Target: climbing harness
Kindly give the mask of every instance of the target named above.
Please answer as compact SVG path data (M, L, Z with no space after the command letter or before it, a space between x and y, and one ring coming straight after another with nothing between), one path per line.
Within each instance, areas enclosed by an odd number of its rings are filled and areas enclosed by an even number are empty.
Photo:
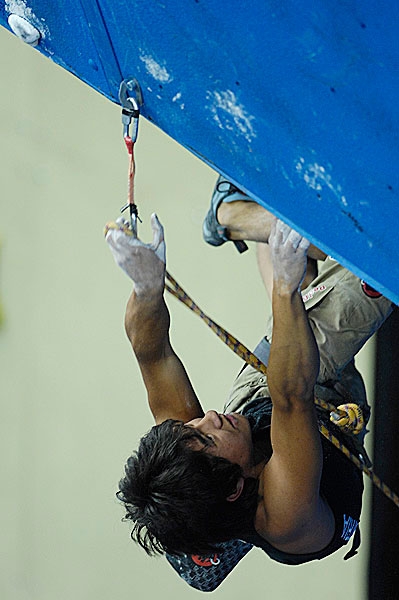
M128 203L121 209L121 213L129 207L130 215L130 225L119 223L108 223L105 229L105 233L111 229L118 229L130 236L137 238L137 229L138 211L134 199L134 178L135 174L134 147L138 132L138 121L142 99L139 84L134 78L121 82L119 96L122 107L123 136L129 153L128 190ZM167 270L165 286L167 291L200 317L213 332L235 353L245 362L261 373L267 376L267 366L252 352L236 338L205 314L202 310L177 282ZM315 397L314 401L316 405L325 410L330 412L330 420L345 433L350 433L356 436L364 430L365 424L363 415L360 407L353 403L344 404L337 407L323 399ZM319 431L327 439L372 480L372 482L399 508L399 496L390 489L373 471L371 465L349 450L323 423L319 423ZM129 129L133 118L133 133L129 136Z
M180 301L201 318L223 342L248 364L263 374L267 375L267 367L246 346L206 315L167 271L166 278L171 285L165 284L166 289ZM345 404L338 407L315 396L314 403L326 411L330 411L330 420L348 434L349 431L355 435L364 429L364 419L360 407L355 404ZM399 496L388 487L373 471L370 467L351 451L323 424L319 422L319 432L327 439L372 480L372 482L399 508Z

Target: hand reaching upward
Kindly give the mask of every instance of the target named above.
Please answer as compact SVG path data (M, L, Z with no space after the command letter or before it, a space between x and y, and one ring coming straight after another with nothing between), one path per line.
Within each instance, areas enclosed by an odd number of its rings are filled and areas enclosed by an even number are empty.
M131 279L134 283L136 294L139 295L162 291L164 287L165 268L166 258L166 250L163 227L159 221L157 215L153 214L151 217L151 223L153 234L153 240L151 244L145 244L137 238L132 237L128 232L126 222L121 218L117 220L115 224L108 225L106 228L106 240L111 250L116 262Z
M299 289L306 272L307 260L307 249L309 248L310 242L282 221L276 218L272 226L269 238L273 268L274 285L278 286L279 291L287 293L293 293Z

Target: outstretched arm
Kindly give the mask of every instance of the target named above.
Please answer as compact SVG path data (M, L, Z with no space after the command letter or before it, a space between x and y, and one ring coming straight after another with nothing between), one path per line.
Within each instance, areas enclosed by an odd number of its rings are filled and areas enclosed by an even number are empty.
M187 421L202 416L203 411L182 363L172 348L169 337L170 317L163 297L165 272L165 245L163 229L157 217L152 215L152 225L154 237L152 244L146 244L126 234L126 228L123 221L119 221L120 229L108 229L106 238L117 263L134 282L134 288L127 305L125 317L125 329L139 364L148 395L148 403L157 424L169 418Z
M334 523L331 511L320 496L320 481L322 470L322 451L314 404L314 390L319 368L319 356L317 346L306 315L299 288L306 269L306 254L309 242L279 220L273 224L269 242L271 249L274 275L272 304L273 312L273 335L268 370L268 382L273 405L271 432L273 455L264 470L264 509L263 520L266 537L279 548L288 552L303 553L319 550L328 544L334 531Z
M309 323L300 292L301 283L306 273L308 241L282 222L276 220L272 228L269 242L273 267L273 289L272 300L273 322L273 338L268 370L268 383L276 398L274 402L278 410L293 401L302 407L313 407L313 392L319 369L319 352Z

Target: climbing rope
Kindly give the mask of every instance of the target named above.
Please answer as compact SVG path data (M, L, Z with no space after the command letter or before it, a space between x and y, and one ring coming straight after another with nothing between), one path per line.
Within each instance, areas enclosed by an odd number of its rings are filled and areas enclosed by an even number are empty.
M165 289L174 296L202 319L219 338L234 352L248 364L263 374L267 375L267 366L258 359L245 345L210 318L202 310L169 273L166 271L166 280L171 284L165 283ZM330 419L345 432L359 433L364 428L364 421L360 407L351 403L337 407L319 398L315 397L314 401L316 405L331 413ZM319 424L319 432L345 455L360 470L368 476L376 487L382 491L399 508L399 496L394 492L363 462L352 452L323 424Z
M134 145L137 138L140 107L142 100L139 84L135 79L122 81L119 92L119 97L122 108L123 135L129 157L128 172L128 203L121 209L121 213L129 207L130 217L130 226L114 223L108 223L105 232L111 229L119 229L129 236L137 237L137 229L138 211L134 199L134 182L135 172ZM165 289L174 296L202 319L219 338L235 353L248 364L261 373L267 376L267 367L245 345L206 315L170 274L166 271ZM356 435L362 431L365 425L363 415L359 406L353 403L336 406L322 399L315 397L315 404L325 410L330 412L330 420L347 433L352 433ZM319 431L327 439L373 481L374 485L399 507L399 497L361 460L334 436L324 424L319 424ZM130 136L130 127L133 119L133 132Z
M164 278L166 278L165 287L167 291L200 317L203 321L230 349L249 365L266 376L268 367L250 350L235 337L209 317L195 302L176 281L167 270ZM330 420L346 433L360 434L364 427L364 419L360 407L353 403L337 406L315 396L314 401L316 405L325 410L330 412ZM319 422L319 432L348 458L355 466L369 477L375 486L383 492L399 508L399 496L388 487L357 455L352 452L323 424ZM119 229L128 235L133 236L129 227L121 224L109 223L106 227L106 231L110 229Z
M165 284L165 288L180 301L201 318L224 343L249 365L265 375L267 375L267 366L256 357L256 355L237 339L203 312L200 308L169 273L166 270L166 279L172 285ZM333 413L339 417L341 423L344 423L348 431L352 430L351 424L348 413L345 409L340 408L321 399L316 398L315 403L322 408Z

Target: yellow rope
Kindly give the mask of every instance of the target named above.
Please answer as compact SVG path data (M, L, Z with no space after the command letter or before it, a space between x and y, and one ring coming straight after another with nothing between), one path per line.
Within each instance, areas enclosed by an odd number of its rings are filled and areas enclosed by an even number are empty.
M165 283L165 289L174 296L202 319L222 341L242 359L248 364L263 374L267 375L267 368L245 345L210 318L202 310L169 273L166 271L166 279L171 284ZM345 431L351 431L356 434L363 430L364 422L360 408L353 404L342 405L338 407L323 400L315 397L314 403L332 414L331 420ZM327 439L372 480L375 486L379 489L392 501L399 507L399 496L395 493L368 467L330 432L325 425L319 424L319 432ZM118 229L132 237L132 233L128 226L121 225L111 222L106 225L104 233L111 229Z
M166 289L202 319L222 341L248 364L267 376L267 367L243 344L204 313L185 291L167 271L166 278L171 284L165 283ZM333 435L325 425L319 424L319 432L336 447L364 473L370 478L374 485L384 493L395 505L399 507L399 496L390 489L381 479L341 442L337 437ZM360 408L355 404L342 405L338 407L323 400L315 397L315 404L328 411L332 412L336 417L331 418L333 422L345 430L350 431L351 411L354 413L358 421L355 425L354 432L357 433L364 427L361 421ZM359 422L361 429L356 431L359 427Z
M267 375L267 368L265 364L256 357L256 355L237 339L203 312L200 308L169 273L166 271L166 278L172 285L165 284L166 289L202 319L222 341L248 364L263 374ZM315 403L322 408L328 411L334 412L343 419L348 417L347 412L319 398L315 398Z

